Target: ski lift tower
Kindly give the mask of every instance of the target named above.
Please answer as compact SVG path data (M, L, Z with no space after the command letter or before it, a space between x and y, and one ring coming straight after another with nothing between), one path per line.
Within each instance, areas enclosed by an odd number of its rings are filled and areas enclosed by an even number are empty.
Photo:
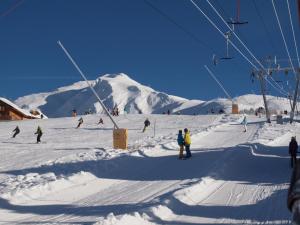
M267 69L265 69L253 70L251 74L252 76L257 78L260 82L261 90L261 92L263 96L266 113L267 121L269 123L271 122L270 117L270 115L266 99L266 89L265 80L267 76L272 76L272 74L276 73L283 72L287 74L291 71L293 71L293 67L289 66L283 67L282 68L278 62L281 61L287 61L285 60L277 60L274 56L274 61L269 57L263 61L266 63L268 63L268 65ZM294 118L294 113L296 106L298 96L298 92L300 80L299 81L300 72L300 68L297 68L297 74L296 85L293 100L293 102L291 102L291 95L286 96L289 98L291 107L290 119L290 123L292 123Z

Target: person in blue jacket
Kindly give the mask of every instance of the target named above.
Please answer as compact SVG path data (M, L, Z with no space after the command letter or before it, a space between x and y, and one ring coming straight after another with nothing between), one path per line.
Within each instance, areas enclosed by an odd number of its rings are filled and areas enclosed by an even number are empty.
M179 130L177 140L177 142L180 148L179 151L179 159L183 159L184 158L183 154L184 146L184 140L182 132L182 130Z

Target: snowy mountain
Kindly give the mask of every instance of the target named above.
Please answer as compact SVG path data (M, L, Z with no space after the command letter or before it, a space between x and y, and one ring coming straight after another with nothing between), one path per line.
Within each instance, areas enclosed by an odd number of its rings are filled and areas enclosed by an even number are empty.
M120 73L122 74L108 74L91 81L90 82L108 109L112 109L116 104L122 114L125 111L129 113L137 113L141 112L146 114L166 112L168 110L172 111L189 100L186 99L169 95L162 92L158 92L149 87L142 85L128 77L126 74ZM102 108L93 94L85 82L78 82L68 86L60 88L53 92L34 94L19 98L15 102L23 108L39 108L47 115L51 117L56 117L69 116L74 108L80 115L87 111L92 110L92 112L102 112Z
M159 114L167 111L189 115L196 114L206 114L214 111L215 113L222 109L226 112L231 112L231 107L232 103L229 99L219 98L208 101L196 100L190 100L183 98L156 91L133 80L126 74L121 73L119 74L109 74L102 76L97 79L90 82L108 109L112 109L116 104L121 113L137 113L141 112L145 114ZM96 98L90 90L86 82L80 81L68 86L59 88L52 92L34 94L18 98L15 103L23 108L30 109L39 109L50 117L61 117L70 116L73 109L76 109L79 114L84 114L84 112L89 111L100 113L103 111ZM240 111L253 111L258 108L263 106L263 98L259 95L244 95L234 99L234 102L238 103ZM269 108L273 111L281 111L289 109L289 100L268 95Z

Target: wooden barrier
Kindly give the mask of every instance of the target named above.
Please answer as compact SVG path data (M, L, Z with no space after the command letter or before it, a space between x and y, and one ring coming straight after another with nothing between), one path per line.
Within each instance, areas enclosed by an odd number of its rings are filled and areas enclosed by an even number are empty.
M126 129L114 129L113 132L113 147L116 149L127 149L128 145L128 130Z

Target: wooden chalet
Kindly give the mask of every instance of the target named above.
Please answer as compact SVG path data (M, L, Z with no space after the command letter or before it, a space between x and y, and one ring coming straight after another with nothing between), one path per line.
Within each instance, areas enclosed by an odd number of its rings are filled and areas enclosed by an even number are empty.
M38 117L23 109L22 109L10 101L4 98L1 98L0 96L0 121L3 120L17 120L32 119L36 119L40 117Z

